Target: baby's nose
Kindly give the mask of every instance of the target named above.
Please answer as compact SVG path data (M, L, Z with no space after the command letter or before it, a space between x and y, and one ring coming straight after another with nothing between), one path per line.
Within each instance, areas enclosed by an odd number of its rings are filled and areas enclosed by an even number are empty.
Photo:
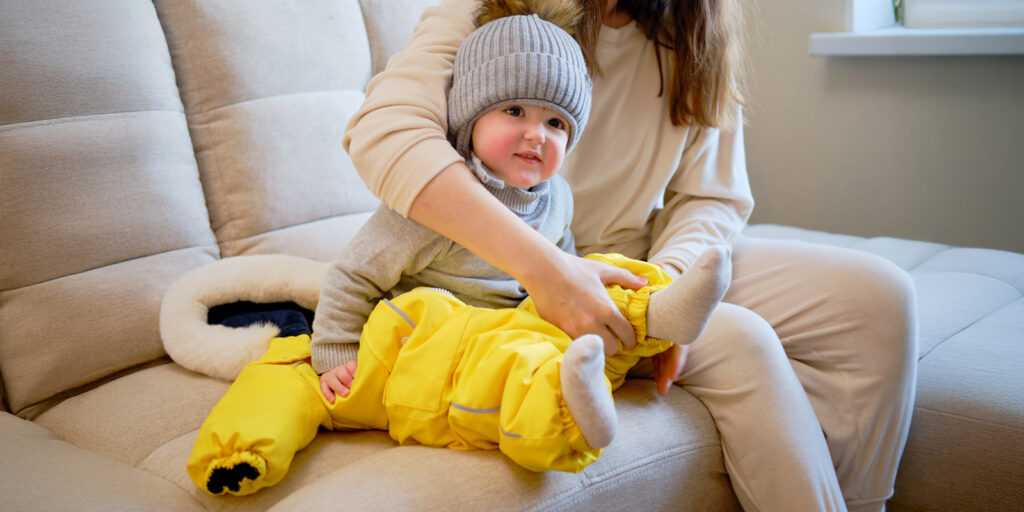
M545 135L543 127L540 123L529 123L524 131L523 138L530 141L534 141L543 142L545 139Z

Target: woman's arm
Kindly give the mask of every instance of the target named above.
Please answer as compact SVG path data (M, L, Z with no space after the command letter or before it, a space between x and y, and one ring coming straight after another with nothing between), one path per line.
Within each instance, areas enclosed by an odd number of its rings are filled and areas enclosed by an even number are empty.
M710 128L694 129L694 135L687 143L679 169L667 188L665 206L655 218L652 245L649 255L650 260L684 273L708 247L729 243L744 227L754 206L747 175L743 142L742 119L740 114L736 130L725 131Z
M369 81L364 102L350 119L342 142L360 176L374 194L398 213L407 216L412 203L427 183L443 169L462 159L447 139L447 93L450 88L454 58L461 43L475 28L473 16L477 9L477 0L445 0L439 5L425 10L406 47L389 59L386 69Z
M429 182L413 203L409 217L453 240L517 279L532 297L539 313L574 338L590 333L597 334L605 340L607 352L618 346L616 340L632 340L633 328L613 304L604 288L605 284L617 284L630 288L637 288L645 284L644 280L624 270L574 256L564 252L522 221L483 188L462 162L450 166Z

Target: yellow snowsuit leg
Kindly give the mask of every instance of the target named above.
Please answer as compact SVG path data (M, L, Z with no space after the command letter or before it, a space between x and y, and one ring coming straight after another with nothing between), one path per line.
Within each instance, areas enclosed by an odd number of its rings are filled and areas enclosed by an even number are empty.
M203 423L187 465L187 472L196 485L214 495L228 493L239 496L250 494L279 482L287 472L295 453L310 443L321 427L334 430L345 428L368 429L387 429L387 419L381 397L389 370L377 367L379 351L359 350L360 378L355 382L349 397L336 397L335 405L327 402L320 391L319 378L310 365L309 335L273 338L265 355L246 366ZM334 412L342 407L346 410L345 416ZM400 346L396 341L395 353Z
M386 348L399 344L383 394L391 436L401 444L418 443L464 450L499 448L519 464L537 471L549 469L577 471L597 458L598 451L587 446L561 399L559 376L562 354L572 340L563 332L529 311L514 309L495 310L468 306L443 291L420 288L378 305L362 332L357 382L363 377L364 349L371 353L396 352ZM397 326L404 326L409 330L396 339ZM339 415L348 412L338 408Z
M237 495L249 494L278 482L286 474L295 453L312 441L320 426L330 426L329 416L318 388L319 378L307 363L310 353L308 335L273 338L266 353L258 360L247 365L203 423L187 465L188 474L196 485L215 495L226 492Z

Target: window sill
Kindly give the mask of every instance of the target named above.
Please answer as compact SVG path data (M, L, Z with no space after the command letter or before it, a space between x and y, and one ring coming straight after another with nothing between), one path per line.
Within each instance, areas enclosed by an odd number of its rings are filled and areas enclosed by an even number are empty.
M1024 55L1024 26L980 28L908 28L893 26L872 30L849 32L811 34L809 41L809 51L812 56L941 56L964 55Z

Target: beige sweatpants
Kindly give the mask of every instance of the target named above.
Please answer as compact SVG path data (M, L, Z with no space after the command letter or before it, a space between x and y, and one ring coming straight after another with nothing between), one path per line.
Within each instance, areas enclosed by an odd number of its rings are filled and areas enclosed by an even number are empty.
M714 313L704 333L691 346L684 371L676 383L705 403L720 431L726 467L738 499L746 511L883 510L887 498L891 496L897 468L909 429L915 389L917 343L914 294L909 275L885 259L856 251L801 242L740 238L733 245L733 282L723 302ZM650 375L650 365L643 365L630 375Z

